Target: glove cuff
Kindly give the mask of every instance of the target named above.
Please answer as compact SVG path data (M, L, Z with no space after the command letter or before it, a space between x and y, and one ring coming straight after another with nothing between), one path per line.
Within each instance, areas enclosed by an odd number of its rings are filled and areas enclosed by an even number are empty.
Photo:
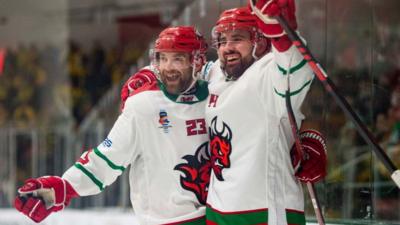
M280 52L284 52L288 50L292 45L292 42L286 34L282 36L277 38L271 38L273 39L271 41L276 50L277 49Z
M56 210L57 211L62 209L66 206L69 205L70 200L75 197L79 196L68 181L57 176L44 176L46 177L41 177L37 179L41 184L41 188L44 189L51 189L53 192L53 204Z
M323 149L326 154L327 150L326 143L325 139L320 132L317 131L312 129L307 129L309 130L302 131L300 134L301 139L304 145L305 144L306 144L314 148L316 148Z
M65 180L57 176L45 176L34 179L30 179L26 180L23 186L18 189L19 195L15 199L14 203L14 207L37 223L40 222L53 212L59 211L65 208L69 203L71 198L78 197L77 193L69 183Z
M284 30L282 28L280 24L265 24L264 22L257 18L257 23L260 30L261 30L265 37L272 38L280 37L285 35L286 34Z
M301 131L300 135L304 152L307 156L306 159L301 162L301 169L296 173L296 177L301 181L314 183L319 181L325 177L327 173L326 168L327 170L327 153L325 141L324 137L316 130L306 130L302 132Z

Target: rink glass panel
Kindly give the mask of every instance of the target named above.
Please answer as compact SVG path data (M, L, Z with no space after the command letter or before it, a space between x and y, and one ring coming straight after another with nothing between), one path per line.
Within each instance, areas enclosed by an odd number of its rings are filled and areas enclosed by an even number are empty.
M400 102L399 69L399 16L397 12L400 7L399 1L375 1L354 0L322 1L306 0L298 8L300 30L306 38L310 47L340 91L361 119L372 132L378 142L398 168L400 166L399 117ZM328 176L324 181L317 184L318 193L322 204L325 217L331 221L352 221L358 224L379 222L391 224L398 224L400 220L400 201L399 190L391 180L388 173L382 164L356 131L354 126L342 111L333 99L322 87L320 82L315 80L303 109L307 116L306 127L320 129L327 138L329 163L328 168ZM313 208L308 200L307 215L313 215Z

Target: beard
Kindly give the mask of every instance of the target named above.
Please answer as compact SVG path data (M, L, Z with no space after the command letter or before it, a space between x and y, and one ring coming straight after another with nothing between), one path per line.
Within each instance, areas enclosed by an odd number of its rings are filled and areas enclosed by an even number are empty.
M221 59L221 68L226 74L228 79L231 80L236 80L252 65L254 61L253 57L243 57L241 56L237 63L233 64L234 65L229 65L225 56ZM235 53L240 54L240 53L235 52Z
M168 93L176 95L178 95L184 91L188 88L192 81L192 76L187 76L189 75L185 74L190 72L188 71L170 70L172 71L162 71L161 74L161 80L165 87Z

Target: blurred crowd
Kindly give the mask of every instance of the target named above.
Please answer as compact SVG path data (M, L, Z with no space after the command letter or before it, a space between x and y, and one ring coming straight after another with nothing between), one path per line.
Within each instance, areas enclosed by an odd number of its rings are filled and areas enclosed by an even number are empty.
M68 67L71 89L71 94L73 106L72 112L74 117L78 123L81 122L90 110L93 105L114 85L119 85L126 74L129 74L136 69L136 63L140 56L143 54L144 50L136 46L126 46L123 48L114 48L106 51L99 42L95 42L91 49L85 53L84 49L79 44L72 42L70 44L68 59Z
M21 45L16 48L5 48L4 68L0 71L0 145L0 165L4 166L0 178L3 179L0 186L0 207L8 204L12 200L5 197L12 184L14 178L19 186L26 178L33 175L34 148L37 152L39 161L37 169L44 174L62 174L62 166L65 162L64 154L72 154L71 158L75 158L73 149L66 149L70 144L78 141L70 139L77 136L68 135L72 129L76 130L90 111L113 85L120 85L125 76L135 69L136 62L143 52L140 47L128 45L117 48L107 49L96 41L91 48L85 49L75 42L71 42L67 48L57 48L53 46L39 47L33 45L27 46ZM12 148L11 140L14 140L16 152L16 177L8 177L9 173L6 169L12 168L6 161L11 157L7 147ZM8 129L1 128L18 128L10 134ZM116 108L109 111L119 111L118 105L114 104Z
M320 83L316 80L304 108L307 116L311 122L308 126L322 130L327 137L328 143L329 173L324 186L326 195L322 198L326 201L326 210L328 217L337 218L341 216L352 218L399 220L399 215L397 210L400 206L400 192L391 179L389 173L357 131L353 123L329 94L324 89ZM395 40L400 40L400 34L393 32L377 32L369 35L368 28L355 31L338 35L334 43L330 43L330 53L323 63L328 72L329 76L337 86L340 94L344 96L361 120L372 133L378 143L396 166L400 167L400 44ZM335 42L340 44L335 47Z
M77 43L71 41L68 47L68 51L49 46L41 48L34 45L27 46L21 45L14 49L10 48L5 50L4 68L0 76L0 127L8 126L25 127L41 126L59 120L73 120L77 126L90 110L109 89L112 85L119 84L125 75L132 70L137 60L143 54L143 49L133 46L127 46L109 49L104 48L99 42L95 42L90 49L85 50Z
M40 101L40 97L43 93L45 86L48 81L48 74L40 63L40 51L34 46L27 47L25 46L20 46L16 51L10 50L6 50L6 55L4 63L4 70L0 77L0 127L13 120L17 126L34 123L40 115L39 110L42 106Z

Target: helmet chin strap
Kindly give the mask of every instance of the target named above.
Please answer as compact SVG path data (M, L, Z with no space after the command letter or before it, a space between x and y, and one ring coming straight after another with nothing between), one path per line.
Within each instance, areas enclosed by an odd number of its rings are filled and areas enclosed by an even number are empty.
M195 56L193 60L192 67L192 82L190 86L184 91L180 93L180 95L182 94L186 94L187 92L193 88L196 83L198 78L197 73L199 72L196 72L196 66L197 56Z
M191 78L192 76L192 81L188 88L178 94L179 95L185 94L191 90L195 85L198 79L197 73L196 70L196 60L193 60L192 67L192 73ZM156 78L160 81L162 81L159 68L158 67L154 65L150 65L150 69L155 72L156 76ZM197 57L198 56L194 57L197 58Z
M256 61L260 58L256 56L257 42L254 42L252 51L251 52L252 58L253 56L254 61ZM224 68L222 68L222 71L227 81L233 81L237 79L238 78L232 77L234 76L229 76Z
M256 62L258 60L259 58L258 56L257 58L256 52L257 46L258 46L256 41L254 39L253 43L254 41L252 52L252 56Z

